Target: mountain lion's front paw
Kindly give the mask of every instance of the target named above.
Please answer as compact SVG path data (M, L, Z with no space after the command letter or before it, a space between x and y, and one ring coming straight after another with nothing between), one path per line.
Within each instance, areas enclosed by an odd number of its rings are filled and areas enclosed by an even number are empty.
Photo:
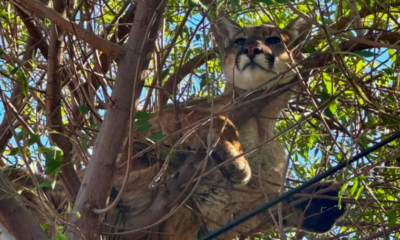
M240 185L248 183L251 177L251 169L247 161L244 157L239 157L233 160L227 160L230 162L222 164L220 168L220 170L229 180L231 182L234 184L238 184Z

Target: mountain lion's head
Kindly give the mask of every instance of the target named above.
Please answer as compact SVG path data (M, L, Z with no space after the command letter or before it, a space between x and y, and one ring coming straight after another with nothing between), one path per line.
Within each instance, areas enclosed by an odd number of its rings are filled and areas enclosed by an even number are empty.
M218 34L223 39L225 50L223 54L223 71L228 81L236 87L246 90L252 90L261 87L264 89L268 89L277 85L286 83L293 79L295 75L294 71L287 71L295 61L301 58L299 47L306 37L311 27L310 24L301 18L298 18L293 21L284 29L279 29L272 25L267 25L243 27L226 17L221 17L215 23Z

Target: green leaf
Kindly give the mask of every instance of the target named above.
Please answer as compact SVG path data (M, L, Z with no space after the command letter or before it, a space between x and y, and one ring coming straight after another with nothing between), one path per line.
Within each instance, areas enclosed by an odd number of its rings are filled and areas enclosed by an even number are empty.
M359 180L357 176L353 181L353 185L350 190L350 197L353 196L358 187L359 183Z
M239 2L241 1L237 0L231 0L231 7L232 9L236 8L240 6L240 3Z
M146 120L137 120L135 123L135 125L140 126L149 125L150 123Z
M161 76L163 80L169 73L170 72L170 68L168 68L162 71L162 76Z
M381 71L384 71L386 74L391 75L394 73L394 70L391 68L386 68Z
M385 190L380 188L376 190L378 193L382 194L386 194Z
M31 135L30 139L28 140L28 144L29 146L39 142L40 136L36 134L32 134L34 135Z
M366 57L371 57L378 56L379 54L368 51L357 51L353 52L361 56Z
M142 120L146 120L152 117L153 114L141 111L137 111L139 112L136 112L135 117L135 119Z
M391 195L386 195L387 200L390 201L395 201L395 198Z
M189 0L188 2L190 7L193 7L200 6L205 9L207 9L207 5L206 7L200 0Z
M205 74L202 74L200 78L201 78L200 87L200 89L204 89L202 88L205 87L207 84L207 73L203 73Z
M323 101L324 102L325 102L330 99L331 96L330 95L326 90L327 89L323 89L323 91L322 91L320 96Z
M51 174L55 172L61 167L63 158L63 152L60 148L56 146L53 146L49 148L40 147L38 148L41 153L42 151L45 155L45 169L46 167L45 173L47 174Z
M82 104L84 105L79 105L78 108L79 111L85 114L88 114L89 113L89 109L87 105L88 104Z
M390 227L394 227L392 226L396 225L397 217L397 211L395 210L391 210L387 212L388 218L388 222Z
M364 148L368 148L368 144L369 140L368 142L367 134L365 133L363 133L360 138L362 147Z
M195 7L199 4L196 4L200 1L196 0L188 0L188 3L190 7Z
M19 69L17 66L15 69L14 67L13 71L12 69L10 73L12 75L16 74Z
M151 128L151 124L146 120L138 120L134 123L140 128L138 129L139 131L142 135L146 135L147 133L150 129Z
M46 223L42 224L40 224L41 229L44 231L46 231L50 224Z
M371 179L370 181L369 177L365 176L359 176L359 179L362 181L369 183L371 183Z
M333 118L334 116L334 115L331 111L329 107L327 108L326 108L324 112L328 117Z
M149 125L143 125L139 127L139 132L143 135L147 135L147 133L150 129L151 128L151 124L147 124Z
M154 141L156 142L159 141L165 137L166 135L158 133L151 135L149 138Z
M21 131L17 133L18 140L19 138L20 140L26 138L28 136L28 132L26 130L22 129Z
M364 105L364 101L361 97L356 99L358 100L358 101L360 105Z
M329 110L330 110L332 114L335 114L337 110L337 104L334 100L333 102L331 102L329 106Z
M52 186L52 184L48 182L45 182L38 184L37 187L38 188L40 189L48 187L51 188Z
M19 149L17 148L14 148L10 149L10 151L8 155L10 156L14 156L18 154L19 154Z
M81 215L79 211L78 212L77 210L76 215L79 220L81 217Z
M21 70L19 71L18 72L18 79L21 86L22 92L25 97L28 97L28 81L23 71Z
M68 240L68 239L65 235L58 231L57 232L56 240Z
M338 194L339 199L338 203L338 207L340 211L342 208L342 198L346 189L347 189L348 183L345 183L341 188Z
M184 62L186 62L190 59L189 58L191 55L193 51L194 50L190 49L186 52Z
M327 91L331 96L335 94L336 92L335 84L332 82L332 78L325 73L323 73L323 78L325 86Z
M355 200L358 200L361 194L364 189L364 185L362 185L358 190L356 196L355 195Z
M53 189L54 191L57 182L58 172L59 171L55 172L53 179L51 183L51 189Z
M304 50L308 53L312 53L316 51L315 50L314 48L311 44L307 44L304 49L306 49Z
M67 207L66 212L70 214L72 211L72 207L70 203L68 203Z

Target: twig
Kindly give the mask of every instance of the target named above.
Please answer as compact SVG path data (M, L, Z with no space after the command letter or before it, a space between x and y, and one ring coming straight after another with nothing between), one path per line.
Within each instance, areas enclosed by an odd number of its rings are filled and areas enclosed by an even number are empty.
M119 45L110 42L103 38L99 37L93 33L86 30L81 26L71 22L62 15L53 10L44 4L36 0L9 0L18 6L22 6L26 9L33 12L36 16L50 19L53 23L57 24L60 28L72 34L77 33L76 37L90 44L94 48L104 52L109 56L116 59L120 57L121 49Z

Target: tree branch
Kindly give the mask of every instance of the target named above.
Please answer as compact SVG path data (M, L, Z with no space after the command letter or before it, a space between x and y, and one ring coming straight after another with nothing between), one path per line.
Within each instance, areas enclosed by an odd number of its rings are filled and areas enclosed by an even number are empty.
M371 14L373 14L380 11L384 11L387 6L385 6L381 4L376 4L375 6L371 7L363 7L358 11L360 19L361 18L363 18ZM330 27L337 30L341 30L345 28L348 24L354 17L352 14L351 15L339 17L341 18L335 24ZM400 6L400 3L388 3L389 5L393 7ZM365 1L365 5L371 6L370 1L368 0L369 1Z
M20 17L28 31L30 35L35 41L43 56L47 57L48 55L48 46L42 33L39 28L35 24L31 17L22 10L19 7L15 6L15 9L17 13Z
M26 10L31 12L38 17L47 18L49 19L63 30L68 32L71 34L76 35L77 38L89 44L95 49L102 51L110 57L116 59L120 56L121 50L120 46L105 39L98 36L91 32L86 30L82 27L70 21L64 16L57 12L53 10L44 4L36 0L8 0L10 1L18 6L19 5L23 6Z
M153 51L154 43L165 6L165 0L160 6L160 1L156 0L145 1L139 1L128 41L122 57L118 60L119 70L117 74L115 85L111 96L113 104L109 106L105 115L105 119L102 125L94 146L94 150L83 180L82 185L72 211L70 218L72 223L67 230L67 235L69 239L99 239L101 224L104 218L91 212L95 208L103 208L111 190L111 180L113 177L115 169L115 161L120 151L124 137L125 137L130 113L130 109L135 81L140 81L137 90L140 93L143 82L136 78L139 71L146 68L149 60ZM142 66L136 71L132 71L133 66ZM76 217L76 212L81 214L80 218ZM153 23L153 16L157 16L155 21ZM143 34L148 32L151 28L149 35ZM140 56L145 56L141 59L140 60Z
M11 184L2 171L0 171L0 222L18 239L35 240L40 239L47 240L51 239L43 232L38 223L32 216L30 212L23 206L20 203L17 198L18 195L13 188Z
M361 240L372 240L377 239L383 236L384 236L388 237L391 232L400 230L400 225L394 225L394 226L386 228L384 231L381 231L364 238L360 239Z
M173 91L174 86L180 84L181 80L187 75L191 73L195 69L206 63L208 61L213 59L217 57L217 55L218 49L216 48L208 52L202 53L194 57L185 63L180 69L179 73L177 73L178 76L173 75L166 81L160 94L160 102L161 106L164 106L167 102L169 98Z
M312 57L306 60L304 64L301 65L307 69L312 69L312 68L324 66L327 62L331 61L333 56L332 52L323 52ZM400 46L400 34L395 33L391 32L386 32L379 34L372 34L365 36L365 39L368 39L372 41L386 41L390 44ZM351 51L351 52L375 48L369 44L365 44L356 40L359 38L356 38L352 40L345 41L339 44L339 49L342 51Z
M0 156L2 156L5 149L8 143L12 136L11 130L9 129L10 125L6 115L0 125ZM22 88L20 82L14 82L14 89L11 94L11 102L17 111L20 111L23 105L23 101L25 97L22 92ZM32 59L35 54L35 49L34 45L35 45L37 41L29 35L28 41L25 52L24 51L22 61L24 64L24 68L29 70L33 67L30 65L29 60ZM4 163L0 160L0 166ZM14 122L13 118L10 122Z
M71 162L72 162L72 151L73 149L72 144L66 136L63 126L61 111L61 91L62 75L60 69L63 59L63 40L64 36L63 32L58 28L54 22L51 23L50 38L50 49L48 59L47 81L46 98L46 114L47 126L55 132L49 134L50 140L54 142L64 152L62 171L60 176L64 186L70 197L73 198L77 195L80 187L80 182ZM53 3L55 10L61 13L65 16L67 11L66 6L66 0L55 0Z

